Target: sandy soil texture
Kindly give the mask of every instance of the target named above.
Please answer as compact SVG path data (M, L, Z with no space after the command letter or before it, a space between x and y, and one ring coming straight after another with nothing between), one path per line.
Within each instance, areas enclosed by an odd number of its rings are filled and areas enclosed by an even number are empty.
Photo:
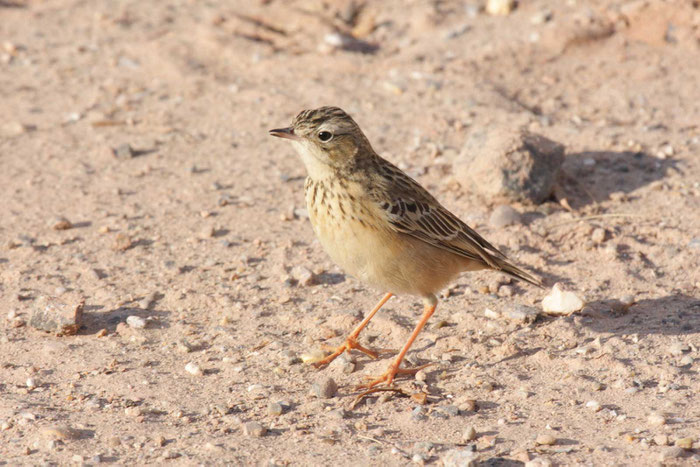
M695 1L531 0L503 15L487 14L481 2L389 0L361 7L351 1L1 0L0 13L0 464L156 464L365 465L369 464L496 465L692 465L700 461L700 9ZM287 125L300 109L336 104L354 116L378 152L416 178L444 204L524 267L585 297L588 306L570 316L529 318L522 307L540 308L544 292L492 273L466 274L444 293L437 312L410 352L408 364L435 363L413 379L398 380L402 393L378 393L354 405L357 383L384 370L391 353L375 361L359 353L318 371L301 360L326 345L335 345L382 296L340 271L319 247L306 217L303 196L304 168L291 147L267 135L267 130ZM554 195L541 205L509 204L521 214L511 225L497 227L490 217L503 201L482 198L464 181L463 149L475 134L523 128L563 144L567 153ZM422 309L411 296L392 299L359 339L367 346L395 351L403 345ZM76 335L58 336L35 329L29 321L44 296L74 308L83 299L84 323Z

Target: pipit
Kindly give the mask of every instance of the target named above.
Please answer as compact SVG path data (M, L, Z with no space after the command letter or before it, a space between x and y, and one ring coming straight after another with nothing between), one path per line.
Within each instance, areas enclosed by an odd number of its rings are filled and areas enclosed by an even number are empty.
M356 349L376 359L378 353L360 345L357 340L360 333L384 304L394 295L407 294L422 297L425 311L406 343L384 374L361 387L370 388L383 383L390 387L398 374L414 374L423 367L407 369L399 366L420 332L435 310L437 302L436 294L463 271L493 269L541 288L539 280L509 262L505 255L444 207L418 183L391 163L379 156L354 120L338 107L323 107L300 112L288 128L270 130L271 135L290 140L303 161L308 174L305 184L305 198L312 227L320 242L332 259L348 273L386 293L380 301L334 352L319 362L317 366L328 364L344 352Z

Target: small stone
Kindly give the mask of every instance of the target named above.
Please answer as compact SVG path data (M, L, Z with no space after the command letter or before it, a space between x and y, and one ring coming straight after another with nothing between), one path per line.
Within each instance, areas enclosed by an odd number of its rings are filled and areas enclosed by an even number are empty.
M478 465L478 453L470 449L453 449L445 452L440 457L443 467L472 467Z
M110 437L107 441L107 444L111 447L119 447L121 444L121 439L117 436L112 436L114 437Z
M601 228L595 228L592 233L591 235L591 239L594 243L599 244L603 243L606 239L607 235L607 231L605 229Z
M684 355L679 361L679 366L685 367L690 366L694 363L694 358L689 355Z
M325 355L323 351L319 350L314 350L307 353L302 354L301 357L302 362L306 364L312 364L320 361L324 359Z
M42 296L37 301L29 322L30 326L43 331L50 332L60 335L72 335L77 333L83 321L83 309L85 302L84 298L74 297L73 303L68 304L52 297Z
M496 16L505 16L511 13L516 6L516 0L488 0L485 9L488 14Z
M186 371L192 375L197 376L201 376L203 373L199 365L193 362L190 362L185 365L185 371Z
M260 422L254 421L249 421L244 424L243 429L245 435L255 437L261 437L265 435L268 430L259 423Z
M679 356L686 352L690 350L690 348L687 344L680 342L674 342L669 346L668 350L671 355L675 356Z
M133 246L133 241L131 237L127 234L119 232L115 237L114 241L112 245L112 249L116 251L125 251L129 249Z
M411 399L419 404L424 405L427 403L427 394L424 392L417 392L411 394Z
M9 421L5 420L0 420L0 431L4 431L9 430L12 426L12 425Z
M26 384L27 388L32 389L36 388L38 386L37 383L34 378L29 378L26 380Z
M74 439L78 438L79 433L75 430L67 426L63 425L59 425L55 426L51 426L43 428L40 431L41 436L47 439L52 440L67 440Z
M664 416L661 415L656 413L653 413L648 416L647 420L649 424L653 427L656 427L661 426L666 424L666 420Z
M477 409L477 405L476 400L472 399L468 399L459 406L459 408L460 412L464 413L469 412L475 412Z
M539 315L539 311L535 308L523 305L516 305L515 307L509 310L505 314L507 318L517 322L524 323L529 323L534 322L538 315Z
M660 456L660 460L666 460L679 458L684 455L684 449L680 447L676 446L669 446L671 447L666 447L661 451Z
M312 392L315 396L320 398L327 399L332 398L335 394L337 390L337 384L332 378L328 377L323 377L318 380L312 384Z
M551 460L539 457L537 457L529 461L525 462L524 467L549 467L553 466Z
M268 404L267 409L267 413L270 415L274 416L278 416L282 414L283 412L283 408L281 404L274 402L272 402Z
M600 403L594 400L591 400L586 403L586 408L587 408L595 412L596 412L600 411L602 407L601 407Z
M73 224L67 219L63 217L60 217L53 219L50 223L51 228L54 230L68 230L72 228L73 228Z
M18 136L27 132L33 131L37 129L36 125L28 124L24 124L17 121L9 122L2 125L1 129L3 134L7 136Z
M487 307L484 311L484 316L490 319L499 319L501 314L488 308Z
M538 445L545 445L550 446L556 444L556 438L553 436L549 434L539 434L534 442Z
M121 144L112 150L115 157L119 159L130 159L136 156L135 152L129 143Z
M418 406L413 409L411 414L411 418L416 421L422 421L427 419L427 417L424 412L424 410L422 407Z
M166 438L162 435L158 435L154 440L155 444L160 447L161 447L165 446L167 442Z
M674 446L679 447L686 450L691 450L693 449L694 439L690 437L687 437L678 439L674 442Z
M489 224L495 228L502 228L507 226L521 223L522 217L520 213L513 208L507 205L498 205L493 211L489 219Z
M464 441L472 441L476 439L477 437L477 432L474 426L469 426L463 433L462 437Z
M316 278L314 274L309 269L302 266L297 266L292 269L291 274L292 278L296 280L300 285L305 286L310 286L316 284Z
M662 434L654 436L654 442L659 446L666 446L670 443L668 435Z
M585 304L583 300L578 297L575 293L562 290L561 285L558 283L554 285L552 290L542 301L543 310L547 313L558 315L568 315L574 312L581 310Z
M141 317L133 315L131 315L126 318L126 322L129 327L136 329L142 329L146 327L146 320Z

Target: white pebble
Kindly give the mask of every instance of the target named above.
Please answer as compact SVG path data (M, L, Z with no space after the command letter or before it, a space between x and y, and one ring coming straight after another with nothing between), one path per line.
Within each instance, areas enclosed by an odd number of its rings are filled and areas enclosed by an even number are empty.
M543 310L548 313L559 315L568 315L574 312L582 309L585 304L583 300L574 293L569 291L562 290L561 285L558 283L554 285L552 290L542 301Z
M601 410L601 406L600 403L594 400L591 400L586 403L586 407L591 410L595 412L597 412Z
M146 321L141 317L133 315L126 317L126 322L129 327L137 329L141 329L146 327Z
M34 378L29 378L26 380L26 384L27 388L32 389L37 387L37 384Z
M185 370L189 373L196 376L200 376L203 373L199 365L193 362L192 362L185 364Z

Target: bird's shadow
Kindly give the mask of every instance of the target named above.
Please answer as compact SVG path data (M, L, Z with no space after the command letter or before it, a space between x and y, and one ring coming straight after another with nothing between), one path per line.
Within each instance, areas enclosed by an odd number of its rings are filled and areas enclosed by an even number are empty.
M566 198L573 209L579 209L591 203L598 203L608 200L612 193L620 192L626 195L643 186L664 178L670 170L679 170L674 159L662 159L651 156L643 152L625 151L621 152L609 151L584 151L578 153L574 153L567 156L562 166L562 173L558 185L559 191L557 198Z
M588 319L582 320L582 324L597 332L613 333L620 335L636 334L641 336L654 334L671 335L687 335L700 333L700 298L679 293L659 298L641 300L633 304L626 310L621 310L619 304L616 300L598 300L586 304L590 311Z

